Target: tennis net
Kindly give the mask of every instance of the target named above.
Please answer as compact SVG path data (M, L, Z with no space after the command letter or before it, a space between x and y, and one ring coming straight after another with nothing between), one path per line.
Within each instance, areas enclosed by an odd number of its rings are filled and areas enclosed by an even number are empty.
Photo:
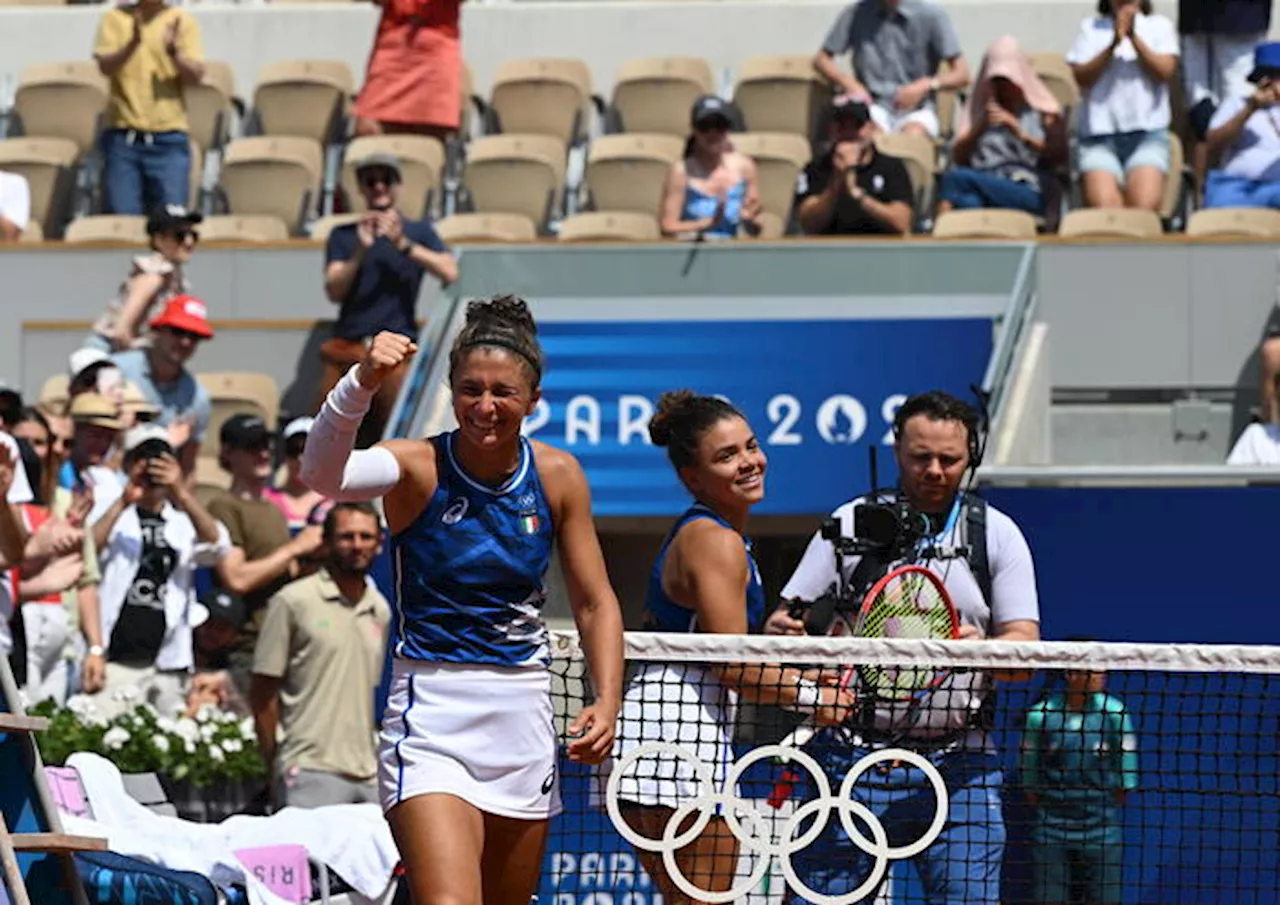
M1039 643L708 636L640 633L627 635L628 681L615 756L601 769L559 760L563 813L553 821L537 899L544 905L644 905L664 901L775 903L802 901L824 904L961 902L1198 905L1276 905L1280 900L1280 647L1050 642ZM591 695L577 635L553 632L553 690L561 735ZM768 702L796 697L797 678L828 685L847 675L858 700L838 727L809 729L810 716ZM868 694L872 669L887 670L898 684L924 689L888 700ZM743 683L741 693L724 690L729 677Z

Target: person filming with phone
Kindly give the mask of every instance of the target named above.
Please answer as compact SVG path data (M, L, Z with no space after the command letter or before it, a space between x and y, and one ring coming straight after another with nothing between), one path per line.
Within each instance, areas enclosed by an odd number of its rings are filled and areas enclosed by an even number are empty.
M906 564L923 567L939 579L959 619L958 639L1039 641L1039 611L1033 562L1027 543L1014 521L969 491L967 483L982 459L981 416L976 408L942 391L931 391L908 398L896 413L893 426L898 487L841 504L812 540L782 593L783 603L766 621L767 634L851 634L857 612L868 591L892 570ZM923 701L893 713L869 705L843 727L818 731L806 748L825 768L836 789L863 755L888 747L906 749L928 760L942 777L949 795L947 822L934 842L915 857L928 905L999 902L1005 831L1001 809L1002 763L989 735L992 695L984 672L951 672ZM900 846L919 838L935 809L935 791L924 770L894 759L866 772L854 788L855 797L882 820L891 845ZM837 820L831 820L819 839L794 860L799 876L811 890L839 897L868 879L874 860L855 845Z

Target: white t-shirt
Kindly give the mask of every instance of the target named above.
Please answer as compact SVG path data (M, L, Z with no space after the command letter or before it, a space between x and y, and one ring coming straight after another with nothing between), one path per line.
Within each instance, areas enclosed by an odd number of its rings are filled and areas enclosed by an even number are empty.
M1241 435L1232 449L1227 459L1227 465L1238 466L1280 466L1280 424L1263 424L1255 423L1249 425Z
M1081 138L1144 131L1167 130L1171 123L1169 84L1155 84L1142 67L1132 41L1126 38L1116 49L1110 62L1097 82L1084 92L1079 113L1079 133ZM1114 20L1108 17L1092 17L1084 20L1079 33L1066 56L1067 62L1078 65L1089 62L1110 45L1114 36ZM1154 53L1179 55L1180 47L1175 25L1165 16L1138 14L1135 20L1135 33Z
M26 179L22 175L0 171L0 217L24 229L30 220L30 190Z
M1280 107L1256 110L1248 119L1233 145L1225 151L1220 168L1224 174L1256 181L1280 181ZM1215 112L1210 124L1210 129L1217 129L1240 113L1248 100L1243 97L1233 97L1224 101Z

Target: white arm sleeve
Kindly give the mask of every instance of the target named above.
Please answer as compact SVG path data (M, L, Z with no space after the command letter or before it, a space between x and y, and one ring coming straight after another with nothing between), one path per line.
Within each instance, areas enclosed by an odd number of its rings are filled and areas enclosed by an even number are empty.
M344 376L327 397L309 433L302 459L302 479L313 489L337 501L359 501L377 499L393 489L402 477L399 463L390 451L381 447L352 451L357 432L376 392L361 385L355 377L357 364Z

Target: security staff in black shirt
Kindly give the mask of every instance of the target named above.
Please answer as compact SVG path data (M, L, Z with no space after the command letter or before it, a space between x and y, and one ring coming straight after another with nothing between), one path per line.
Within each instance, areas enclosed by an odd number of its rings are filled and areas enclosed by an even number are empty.
M833 102L829 127L829 147L804 168L796 201L797 218L803 231L810 235L904 235L910 231L914 192L903 160L878 152L874 142L876 128L866 104L847 95L839 95Z

